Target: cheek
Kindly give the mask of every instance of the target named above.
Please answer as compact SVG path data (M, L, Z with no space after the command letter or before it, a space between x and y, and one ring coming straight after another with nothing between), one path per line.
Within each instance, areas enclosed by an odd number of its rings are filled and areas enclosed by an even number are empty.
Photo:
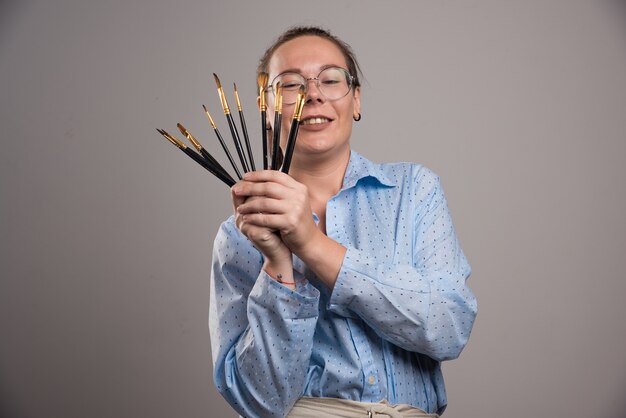
M286 118L284 114L283 115L283 116L281 128L281 136L280 140L282 148L283 147L285 147L287 142L288 137L291 126L291 118Z
M355 109L353 100L348 100L340 109L336 109L341 116L342 122L342 124L348 125L351 127L353 119L354 109Z

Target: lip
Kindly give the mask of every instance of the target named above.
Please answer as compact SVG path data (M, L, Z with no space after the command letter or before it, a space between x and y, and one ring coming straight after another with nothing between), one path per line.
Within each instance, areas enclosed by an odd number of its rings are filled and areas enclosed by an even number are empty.
M310 129L315 130L322 129L326 127L333 122L333 119L327 116L317 114L319 115L308 115L301 118L300 129ZM303 123L307 120L314 119L318 118L327 120L324 122L311 124Z
M319 132L329 128L330 125L332 121L328 120L330 121L326 122L313 124L304 124L300 123L299 128L301 131L308 132Z

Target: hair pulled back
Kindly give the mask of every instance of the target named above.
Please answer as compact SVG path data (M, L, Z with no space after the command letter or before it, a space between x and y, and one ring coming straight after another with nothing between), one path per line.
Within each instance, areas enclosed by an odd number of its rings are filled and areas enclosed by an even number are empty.
M353 78L353 85L355 88L360 86L359 74L363 75L355 54L352 49L348 44L332 34L328 30L315 26L296 26L289 29L279 36L276 40L265 52L259 62L257 69L257 75L263 72L268 73L269 63L276 50L282 45L294 39L304 36L316 36L328 40L337 46L344 57L348 67L347 69Z

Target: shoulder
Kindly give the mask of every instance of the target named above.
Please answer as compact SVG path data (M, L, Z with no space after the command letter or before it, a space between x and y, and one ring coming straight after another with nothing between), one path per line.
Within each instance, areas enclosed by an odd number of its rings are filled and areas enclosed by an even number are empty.
M386 175L392 179L397 179L402 182L408 181L411 182L420 182L418 183L427 182L425 183L438 181L439 176L432 170L422 164L411 162L391 162L387 163L377 164Z
M407 193L420 196L427 195L440 191L441 187L440 177L431 169L421 164L412 162L393 162L387 163L375 164L392 185L396 186L401 193Z
M375 183L389 187L395 187L403 192L407 192L406 188L410 189L419 186L427 187L439 183L439 178L433 171L421 164L410 162L393 162L381 163L373 162L352 149L349 166L344 181L344 186L349 187L357 183L373 184Z

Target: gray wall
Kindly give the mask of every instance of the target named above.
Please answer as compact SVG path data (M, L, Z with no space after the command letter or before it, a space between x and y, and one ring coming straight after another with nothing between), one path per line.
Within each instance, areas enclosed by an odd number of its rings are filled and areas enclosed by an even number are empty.
M462 243L475 270L470 282L480 301L480 314L469 345L459 360L444 365L451 402L446 417L595 416L624 417L626 378L625 198L626 162L626 6L620 1L416 1L394 2L342 0L256 2L164 1L5 0L0 7L0 193L0 416L5 417L203 417L234 416L212 386L207 323L210 255L214 233L230 210L228 190L162 139L153 128L175 131L179 120L214 152L219 151L200 107L204 103L219 117L219 105L211 74L217 72L226 86L236 80L245 103L249 127L259 129L254 92L254 69L261 52L282 29L296 23L323 24L350 42L359 55L367 79L363 91L363 120L354 128L353 147L376 161L410 160L421 162L441 174Z

